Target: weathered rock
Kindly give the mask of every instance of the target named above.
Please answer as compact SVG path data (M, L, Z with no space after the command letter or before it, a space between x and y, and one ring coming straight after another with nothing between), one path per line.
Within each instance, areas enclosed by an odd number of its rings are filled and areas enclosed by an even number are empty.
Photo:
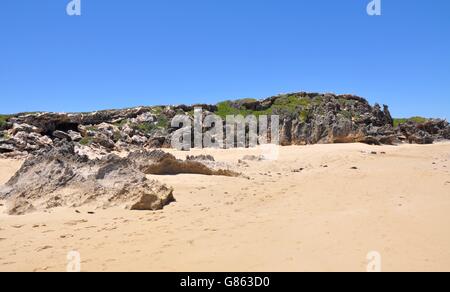
M97 132L99 133L96 133L93 139L93 142L103 147L108 150L112 150L115 149L115 144L113 140L103 133Z
M71 139L70 135L62 131L56 130L58 131L54 131L52 134L53 137L66 140L69 141L71 141Z
M147 179L144 174L134 167L134 163L129 159L111 155L91 161L87 156L81 156L75 152L74 143L60 143L55 147L40 151L35 155L26 160L20 170L5 184L5 188L0 191L0 197L7 200L8 214L19 215L35 210L49 209L62 206L76 207L84 205L91 205L102 208L114 206L122 206L129 209L144 210L154 210L159 209L174 200L171 188L162 185L156 181Z
M450 124L444 120L436 119L434 120L429 120L423 123L413 122L415 121L409 121L405 123L399 125L397 129L399 139L404 139L410 143L423 144L430 144L435 141L444 140L450 139Z
M41 133L42 131L42 129L26 124L20 124L14 123L12 128L11 130L11 134L14 135L18 133L18 132L35 133Z
M193 156L191 155L186 157L186 160L191 161L210 161L214 162L215 160L213 156L211 155L201 155Z
M82 136L80 133L70 130L69 130L67 134L69 135L71 141L73 141L77 142L81 141L83 137Z
M280 116L280 144L285 145L301 145L321 143L341 143L358 142L374 144L395 144L403 142L420 143L429 143L450 138L450 127L447 121L439 120L431 120L424 123L405 123L394 129L392 117L387 106L371 105L365 99L357 96L300 92L269 97L263 100L245 99L228 102L228 106L237 112L258 113L264 111L270 116L271 114ZM203 108L203 117L211 113L217 113L219 106L211 105L173 106L139 107L130 109L99 111L91 113L48 113L20 114L9 116L0 129L0 150L4 153L22 152L31 153L52 145L53 141L62 139L75 141L88 147L101 148L106 151L123 150L134 147L143 147L158 148L171 147L171 138L176 128L171 128L170 121L175 115L180 114L190 117L191 121L194 108ZM38 137L45 137L52 140L52 142L42 140ZM222 140L219 135L212 135L215 140Z
M17 150L15 146L11 144L1 143L0 144L0 153L9 153Z
M140 115L135 118L130 120L131 123L152 123L156 121L157 119L154 114L150 113L151 112L147 112Z
M147 142L147 138L142 136L136 135L134 135L131 139L133 144L139 145L143 145Z
M165 137L154 137L150 139L149 139L146 144L145 147L152 148L168 148L171 146L166 144L167 138Z

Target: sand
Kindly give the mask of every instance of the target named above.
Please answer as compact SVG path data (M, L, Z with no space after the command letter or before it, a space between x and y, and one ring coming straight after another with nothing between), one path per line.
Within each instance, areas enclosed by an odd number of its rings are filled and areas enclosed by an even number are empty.
M67 253L75 249L81 254L81 271L367 271L367 253L375 251L381 255L381 270L386 271L450 271L450 142L435 145L371 146L360 144L346 144L281 147L279 159L275 161L248 161L248 167L241 166L237 169L250 178L213 177L197 175L151 176L174 187L176 202L157 212L110 209L106 210L74 209L56 209L46 213L35 213L23 216L0 215L0 271L66 271ZM170 151L181 158L189 154L211 154L219 161L234 163L245 155L260 153L254 149L235 149L231 150L195 150L190 153ZM4 183L20 166L20 161L0 160L0 184Z

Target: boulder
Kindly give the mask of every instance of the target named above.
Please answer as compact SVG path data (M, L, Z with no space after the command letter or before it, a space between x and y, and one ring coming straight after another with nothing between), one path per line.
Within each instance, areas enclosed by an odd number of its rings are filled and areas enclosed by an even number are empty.
M69 134L62 131L57 130L52 133L52 136L56 138L65 140L70 141L71 141L71 138Z
M71 142L72 141L78 142L82 140L82 135L78 132L74 132L76 131L69 130L68 133L67 133L70 138Z
M124 158L114 155L110 155L97 159L90 159L86 156L79 155L75 150L75 143L61 141L52 148L41 150L27 159L17 173L8 181L0 192L0 198L7 200L8 213L12 215L19 215L31 212L35 210L44 210L62 206L73 207L88 205L100 208L108 208L114 206L121 206L127 209L136 210L157 210L174 201L172 189L154 180L150 180L137 168L132 160L132 156Z
M31 125L25 124L20 124L14 123L12 128L11 130L11 134L14 135L19 132L34 133L42 133L42 129L36 127Z
M143 145L147 142L147 138L139 135L134 135L131 139L133 144L139 145Z

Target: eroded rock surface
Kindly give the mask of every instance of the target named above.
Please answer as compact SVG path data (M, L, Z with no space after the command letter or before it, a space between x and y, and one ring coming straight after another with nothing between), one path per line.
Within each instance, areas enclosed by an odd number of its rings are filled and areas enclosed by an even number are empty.
M8 202L8 213L12 215L19 215L38 210L44 210L59 207L76 207L86 205L91 205L98 208L105 208L115 206L121 206L133 210L157 210L174 201L173 192L171 188L161 184L157 181L147 179L144 173L135 168L135 164L129 157L123 158L112 154L99 159L91 160L86 156L77 154L73 143L58 143L55 147L42 150L27 159L19 171L8 181L0 192L0 196Z
M371 105L363 98L356 96L299 92L280 95L260 100L246 99L222 102L217 105L169 106L142 107L120 110L110 110L87 113L43 113L19 114L8 116L0 116L0 155L6 157L21 157L52 146L59 141L71 141L99 152L128 151L146 148L161 148L170 147L172 136L177 129L171 127L171 120L177 115L186 115L193 121L194 108L199 107L203 108L203 117L214 113L223 118L227 115L279 115L280 136L279 140L282 145L300 145L322 143L341 143L360 142L370 144L385 144L412 143L426 144L450 138L450 124L443 120L429 120L420 123L409 121L394 127L394 122L387 106Z

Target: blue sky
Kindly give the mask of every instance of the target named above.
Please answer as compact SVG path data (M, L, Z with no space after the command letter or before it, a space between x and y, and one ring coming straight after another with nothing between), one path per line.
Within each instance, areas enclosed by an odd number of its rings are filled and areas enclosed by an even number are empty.
M397 118L416 115L450 118L450 0L382 0L382 16L371 17L366 14L366 7L370 0L130 0L82 0L82 17L70 17L66 15L66 6L69 0L2 0L0 6L0 113L31 111L84 111L145 105L207 102L211 103L226 99L250 97L260 98L286 92L301 91L351 93L366 97L372 102L387 103Z

